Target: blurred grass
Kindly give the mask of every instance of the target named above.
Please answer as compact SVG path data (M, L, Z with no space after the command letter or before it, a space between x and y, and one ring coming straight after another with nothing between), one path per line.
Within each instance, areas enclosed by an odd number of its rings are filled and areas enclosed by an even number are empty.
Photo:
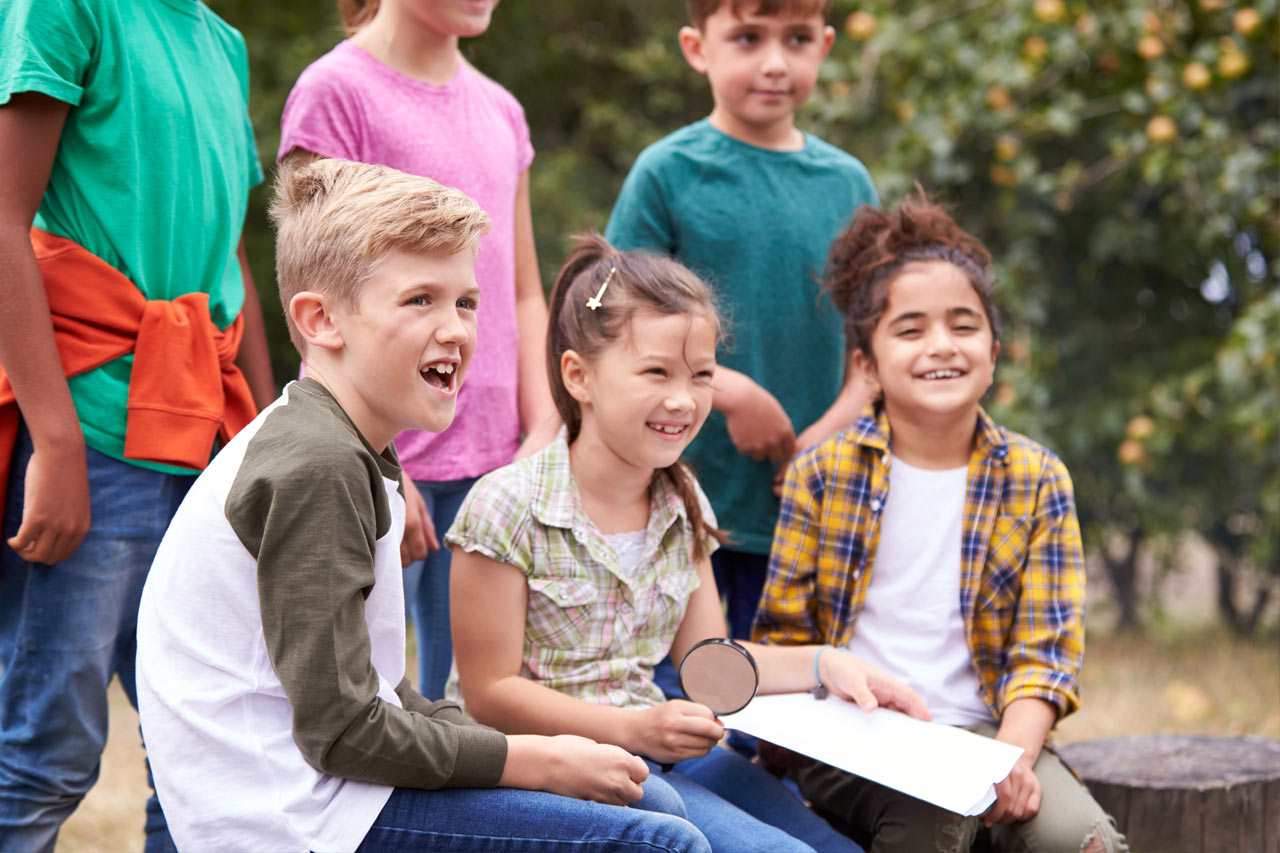
M1138 733L1191 733L1229 736L1250 735L1280 739L1280 633L1274 631L1245 642L1218 628L1179 629L1163 625L1143 635L1112 635L1090 632L1082 681L1083 708L1058 726L1059 743ZM120 853L143 850L143 807L147 793L136 715L116 682L111 689L111 728L99 782L64 827L57 848L58 853ZM409 673L417 672L416 662L410 662Z

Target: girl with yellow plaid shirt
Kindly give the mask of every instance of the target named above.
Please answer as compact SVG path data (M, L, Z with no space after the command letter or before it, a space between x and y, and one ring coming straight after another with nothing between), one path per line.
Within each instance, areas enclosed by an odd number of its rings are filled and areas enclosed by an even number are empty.
M758 641L778 645L826 643L826 659L856 655L916 689L939 722L962 726L1025 749L1010 775L997 786L997 800L980 819L962 817L835 768L787 756L802 790L818 811L871 851L966 851L981 831L998 851L1115 851L1127 849L1109 817L1045 743L1055 721L1078 706L1077 676L1083 653L1084 566L1069 475L1060 460L1045 448L992 422L978 403L992 382L1000 335L988 251L938 207L920 198L888 213L864 206L832 247L826 285L845 322L856 365L881 394L856 424L795 458L787 473L766 586L752 634Z
M445 540L453 548L452 605L456 669L448 689L477 720L509 733L575 734L624 747L655 763L676 763L673 772L649 775L640 808L678 797L691 821L717 850L855 851L859 848L817 816L770 774L728 749L715 748L725 729L706 706L683 700L667 701L653 680L653 668L669 651L676 660L705 637L725 637L725 623L708 556L722 536L692 472L678 460L711 409L719 323L708 286L671 258L637 252L617 253L599 236L581 238L553 287L547 355L554 399L566 428L544 451L485 476L470 492ZM832 692L870 708L880 704L923 716L923 705L913 692L852 656L821 656L821 676ZM812 688L815 658L821 647L751 648L759 664L761 692L803 691Z

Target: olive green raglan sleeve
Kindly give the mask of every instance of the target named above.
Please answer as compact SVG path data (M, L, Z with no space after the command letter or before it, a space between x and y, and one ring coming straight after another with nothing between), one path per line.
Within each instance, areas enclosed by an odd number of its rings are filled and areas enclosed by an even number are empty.
M467 716L457 703L450 700L428 700L413 688L406 676L395 689L404 709L445 722L461 725L478 726L482 725Z
M454 704L409 697L407 681L396 687L403 709L378 697L379 679L372 663L364 605L374 583L374 543L390 526L390 514L378 461L356 437L354 447L326 435L307 437L289 429L276 441L264 434L272 424L267 422L252 444L226 503L227 517L244 545L258 559L258 588L266 652L292 706L292 736L308 763L325 773L377 784L421 788L495 786L500 778L506 758L506 736L466 719Z

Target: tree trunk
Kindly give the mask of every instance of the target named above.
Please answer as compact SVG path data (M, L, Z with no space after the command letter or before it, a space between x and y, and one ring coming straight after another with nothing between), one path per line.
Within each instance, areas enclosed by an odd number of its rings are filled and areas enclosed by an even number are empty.
M1134 850L1166 853L1280 853L1280 741L1257 738L1222 738L1170 735L1149 735L1104 739L1065 745L1058 751L1083 780L1100 804L1113 816Z
M1106 547L1101 548L1103 561L1114 589L1119 610L1116 626L1117 631L1133 631L1139 628L1137 592L1137 558L1140 546L1144 540L1144 533L1141 524L1135 524L1126 531L1127 545L1124 555L1118 559L1113 558Z
M1271 591L1264 585L1259 585L1254 592L1253 602L1245 613L1236 603L1236 580L1238 576L1239 559L1222 548L1218 548L1217 578L1218 582L1218 609L1223 619L1235 634L1241 637L1248 637L1253 634L1270 599Z

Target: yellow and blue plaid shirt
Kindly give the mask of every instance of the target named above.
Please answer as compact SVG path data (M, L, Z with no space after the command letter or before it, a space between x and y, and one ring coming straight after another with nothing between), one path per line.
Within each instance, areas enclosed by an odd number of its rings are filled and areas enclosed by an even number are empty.
M1083 657L1085 578L1081 539L1069 474L1059 458L1040 444L997 425L980 408L963 512L960 606L972 661L979 676L981 696L997 720L1011 701L1031 696L1053 703L1061 718L1079 706L1078 673ZM828 644L845 648L853 635L871 577L889 485L890 433L887 414L881 409L868 409L854 425L797 457L787 473L765 588L753 629L755 640L775 644Z

